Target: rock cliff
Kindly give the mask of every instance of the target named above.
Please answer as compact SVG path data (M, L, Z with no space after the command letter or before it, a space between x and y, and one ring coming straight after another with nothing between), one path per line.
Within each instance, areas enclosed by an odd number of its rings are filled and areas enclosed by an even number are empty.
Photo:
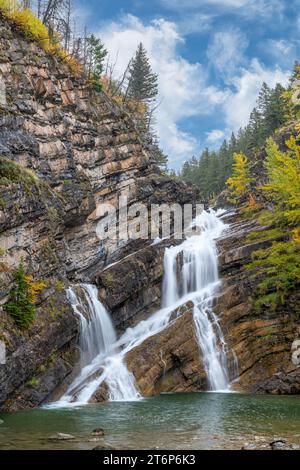
M69 373L77 360L72 352L78 336L78 322L72 313L63 290L69 282L92 281L97 278L108 285L109 279L101 272L104 267L145 247L149 242L133 240L118 243L97 238L96 228L101 216L96 209L100 204L108 203L118 209L118 197L125 193L130 207L133 203L192 202L197 195L195 191L162 175L154 163L146 143L139 134L134 119L112 101L107 95L93 91L83 76L74 76L67 65L54 56L47 55L36 43L25 38L2 18L0 18L0 182L0 244L1 248L0 281L0 303L4 305L13 284L12 273L23 259L26 270L36 279L46 280L47 287L39 300L37 319L26 333L18 330L7 313L0 308L1 329L0 338L6 350L6 364L0 365L0 402L4 407L14 409L17 396L20 407L35 406L45 399ZM116 326L121 330L134 318L136 313L154 305L161 272L152 249L148 248L140 255L135 255L134 270L138 276L144 272L144 276L135 287L136 296L131 296L128 305L117 307L127 292L115 292L105 298L107 305L115 311L113 315ZM153 285L145 278L153 268ZM124 264L125 271L130 265Z
M256 219L246 220L235 214L231 219L230 228L218 244L220 252L220 269L222 277L222 289L216 307L216 312L221 316L221 326L225 335L229 348L233 350L238 360L238 373L239 379L236 385L237 389L255 393L292 394L299 393L300 367L292 362L294 341L299 339L300 333L299 329L300 301L299 291L292 291L286 303L273 308L267 305L258 311L255 307L253 300L254 294L258 287L259 277L253 277L253 271L245 268L250 261L253 251L270 246L275 241L284 241L284 235L272 237L268 234L268 226L261 226ZM249 242L249 233L261 233L260 240Z

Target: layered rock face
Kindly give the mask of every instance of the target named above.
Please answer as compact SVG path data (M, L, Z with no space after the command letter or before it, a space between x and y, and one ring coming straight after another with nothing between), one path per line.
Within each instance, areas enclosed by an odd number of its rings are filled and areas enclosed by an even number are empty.
M272 239L250 243L245 240L247 235L254 231L259 230L263 231L269 227L262 227L255 221L244 221L236 215L231 218L230 229L218 243L220 254L220 269L222 277L222 290L216 306L216 312L220 315L222 328L229 348L234 352L238 360L238 373L239 379L236 385L236 389L257 393L291 394L299 393L300 367L293 362L293 342L300 339L299 320L300 293L293 292L286 304L273 310L268 308L258 312L254 308L252 299L257 287L258 279L252 277L253 273L244 267L251 261L251 254L258 249L270 246L275 239ZM234 375L232 370L230 375Z
M147 205L178 202L182 204L194 202L198 197L194 190L159 173L131 117L103 94L92 91L83 77L71 75L68 66L49 56L34 43L23 38L0 18L0 163L15 162L18 176L1 177L0 194L0 304L5 303L13 283L12 273L23 258L26 270L36 278L47 279L47 285L38 302L36 320L26 332L19 330L0 306L0 340L6 349L6 364L0 364L0 405L2 409L13 410L37 406L48 398L59 387L68 383L76 371L79 325L66 297L65 288L71 282L93 282L98 286L100 298L108 308L118 333L135 324L155 311L160 305L164 250L171 240L153 246L146 240L99 240L96 229L102 216L98 209L101 204L109 203L118 210L119 195L126 194L130 207L138 201ZM229 355L230 377L235 378L234 353L238 360L239 381L235 387L246 391L280 393L299 393L299 369L292 362L291 346L298 337L299 295L292 295L287 305L275 311L267 310L259 314L252 308L251 295L257 286L243 266L250 261L252 252L271 243L270 240L250 244L245 242L245 236L257 228L256 222L244 222L233 216L229 230L218 243L223 284L215 309L229 348L233 353ZM128 369L134 372L138 386L144 395L150 396L158 393L207 390L207 382L195 333L191 305L187 305L177 313L168 327L133 350L126 357ZM105 390L100 390L93 400L105 399Z
M106 203L118 208L118 197L123 193L127 195L129 206L135 202L162 202L175 201L174 191L190 202L193 196L186 186L177 184L158 174L130 116L111 102L105 94L94 93L83 78L71 76L69 67L48 56L34 43L17 36L6 23L0 22L0 65L2 89L0 150L2 156L34 171L39 180L33 188L25 188L16 182L10 186L1 187L1 211L0 218L2 230L1 245L7 251L2 261L16 266L21 258L35 271L42 275L62 274L77 278L89 276L99 268L130 251L132 246L118 245L111 241L100 242L95 229L101 217L96 210L99 205Z
M1 254L0 265L0 303L5 303L13 283L12 272L23 259L26 271L31 273L35 279L47 279L50 298L56 295L52 287L59 279L66 287L69 282L92 281L109 284L109 279L100 273L105 266L144 248L144 255L137 255L132 267L124 265L125 272L132 268L138 275L144 271L144 277L134 289L137 295L128 294L127 306L120 297L126 296L126 292L104 296L106 303L113 311L114 322L120 330L135 320L136 315L157 305L158 287L162 273L161 258L155 259L156 254L146 247L150 242L143 240L125 240L118 243L112 239L99 240L96 229L103 216L98 207L108 203L118 209L119 195L126 195L129 207L138 202L147 204L173 202L193 202L197 196L193 190L162 175L153 162L146 144L139 135L134 120L103 93L95 93L82 76L74 76L67 65L48 55L35 43L24 38L0 17L0 155L5 174L1 174L0 197ZM54 321L47 325L45 304L39 300L37 321L26 334L15 327L11 318L0 308L1 337L6 349L6 366L1 365L0 404L19 396L20 407L34 406L42 402L72 369L63 362L61 373L54 369L51 376L49 358L53 356L64 359L65 353L72 350L78 336L78 323L67 304L65 296L61 293L62 298ZM23 388L28 380L32 382L27 388L36 390L26 402L27 393ZM50 378L40 376L40 365L48 371ZM46 325L36 332L37 324L43 318ZM25 363L21 373L16 372L17 364L21 367L21 362ZM153 271L152 278L146 282L146 275Z
M49 284L43 293L37 312L37 318L27 331L21 332L11 323L11 319L1 311L1 340L6 346L6 363L0 365L0 401L2 410L9 411L38 406L56 387L70 376L75 371L79 356L79 351L77 346L78 328L78 320L75 316L64 292L58 284Z

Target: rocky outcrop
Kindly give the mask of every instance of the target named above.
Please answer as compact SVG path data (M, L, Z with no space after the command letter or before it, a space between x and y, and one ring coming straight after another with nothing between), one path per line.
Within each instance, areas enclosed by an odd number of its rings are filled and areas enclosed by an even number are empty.
M218 243L220 254L220 267L223 283L222 290L215 310L220 316L222 329L229 347L233 350L238 359L238 370L239 380L235 387L251 392L282 393L300 393L299 387L300 367L294 364L292 360L292 343L299 338L299 294L295 293L291 295L287 303L275 309L265 307L264 310L258 312L253 305L253 295L257 288L258 279L252 277L252 273L244 267L251 261L251 255L254 251L271 245L275 239L271 238L266 240L249 243L246 238L251 232L264 229L255 220L246 221L236 215L231 218L231 228ZM284 236L276 238L281 241Z
M37 406L47 399L51 393L72 371L78 360L77 336L78 332L78 320L74 315L64 291L59 285L53 284L49 282L48 286L43 292L41 301L37 309L37 320L26 330L21 333L8 316L1 315L1 332L0 339L5 346L5 363L0 366L0 402L4 410L9 411Z
M95 280L96 284L99 288L99 294L103 302L107 305L116 328L120 331L124 331L127 327L135 324L160 307L161 286L163 275L163 259L164 247L160 245L143 248L129 255L119 262L108 267L99 273Z
M21 178L9 180L9 174L1 188L0 222L2 231L0 242L5 251L3 261L11 267L16 266L22 257L34 272L47 276L60 274L73 279L89 278L107 264L121 258L132 251L134 243L130 241L119 243L99 239L96 232L97 225L103 215L96 211L100 204L109 203L118 210L118 199L121 193L127 195L129 207L136 202L155 203L173 201L191 202L195 197L193 190L159 174L144 143L138 134L135 123L127 113L116 105L103 93L97 93L92 90L84 77L71 75L67 65L48 55L34 43L20 37L0 18L0 68L3 91L0 119L0 136L1 156L33 171L38 179L32 184L24 184Z
M137 385L143 396L152 396L164 392L187 392L207 389L207 380L196 336L193 315L193 303L189 302L176 310L173 314L175 318L162 332L150 337L127 354L126 359L127 366L130 371L134 373Z

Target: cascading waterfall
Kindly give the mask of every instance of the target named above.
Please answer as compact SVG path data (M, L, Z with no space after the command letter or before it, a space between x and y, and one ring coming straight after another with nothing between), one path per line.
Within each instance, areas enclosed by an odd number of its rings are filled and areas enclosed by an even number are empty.
M78 316L80 320L80 338L79 343L81 354L81 370L79 374L70 386L64 396L51 407L76 405L87 403L100 384L105 380L108 387L110 400L129 400L133 397L137 398L141 397L135 387L134 379L133 375L129 372L118 353L118 348L116 344L117 339L115 331L109 315L105 308L98 298L98 292L97 287L89 284L83 284L77 287L82 295L82 297L71 288L67 289L67 295L74 311Z
M193 313L196 331L210 390L230 391L227 371L226 346L218 320L212 309L213 301L220 283L218 275L218 259L215 241L221 234L225 226L216 213L204 211L194 222L200 233L189 237L179 245L166 248L164 260L164 276L162 298L162 308L132 328L128 328L117 341L109 315L98 299L96 286L82 285L92 317L88 320L82 316L80 309L80 301L72 289L68 292L69 298L74 310L81 319L82 332L80 341L83 352L83 368L64 396L53 406L67 406L87 403L104 381L109 389L109 400L136 400L142 398L135 385L134 376L128 370L125 364L125 357L128 352L145 341L149 337L158 333L168 326L174 310L191 299L195 305Z
M224 230L224 223L213 213L204 211L194 223L201 231L200 235L196 235L189 238L180 245L166 249L164 264L165 273L163 305L168 307L178 301L178 297L185 299L187 295L191 293L194 306L193 314L199 346L201 350L210 390L229 390L225 341L217 318L212 309L213 300L220 283L218 273L218 258L215 240ZM178 259L180 255L182 259L182 268L178 274Z

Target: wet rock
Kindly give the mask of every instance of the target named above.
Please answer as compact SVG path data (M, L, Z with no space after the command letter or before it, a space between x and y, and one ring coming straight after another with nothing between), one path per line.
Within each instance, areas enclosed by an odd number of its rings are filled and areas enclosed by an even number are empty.
M285 450L287 447L287 441L285 439L281 438L276 438L269 444L272 450Z
M275 311L266 305L265 309L258 313L253 306L253 294L262 278L252 276L256 273L245 268L255 250L269 246L274 242L274 238L259 240L251 242L246 238L254 232L260 231L264 233L269 227L263 227L255 220L245 220L237 213L231 217L229 229L218 240L220 270L222 277L222 291L219 296L215 308L215 313L220 316L220 325L223 331L229 351L228 358L229 374L231 379L239 379L235 385L236 389L253 393L288 394L298 394L300 389L300 369L295 367L292 362L291 348L293 341L299 337L298 326L298 320L300 313L300 292L291 293L287 305L278 307ZM280 236L278 240L284 238Z
M300 368L298 368L294 371L288 372L287 373L281 372L276 373L274 376L258 383L258 384L253 387L253 390L257 393L265 393L277 395L288 394L300 394Z
M75 439L75 437L69 434L61 433L59 432L49 437L48 439L54 441L70 441Z
M97 428L93 430L91 434L93 436L95 436L100 437L105 435L105 433L103 429L101 428Z
M252 443L245 443L243 447L242 446L242 450L255 450L257 449L257 445Z
M114 447L108 444L105 443L97 445L95 448L91 449L95 451L112 450L112 451L115 450L119 450Z
M174 321L166 328L162 332L147 339L141 344L128 353L126 357L127 368L134 373L137 384L143 396L150 396L164 392L185 392L206 389L207 385L206 377L196 336L195 327L193 317L193 302L188 302L173 313Z

